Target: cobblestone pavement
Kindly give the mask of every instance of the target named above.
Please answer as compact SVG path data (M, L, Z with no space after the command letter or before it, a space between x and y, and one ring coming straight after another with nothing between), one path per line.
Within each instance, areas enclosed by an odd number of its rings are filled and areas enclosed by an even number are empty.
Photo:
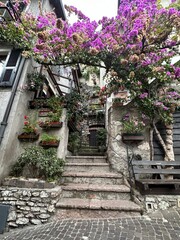
M0 240L176 240L180 239L180 213L176 211L165 211L161 212L157 212L140 217L133 217L114 219L105 219L83 220L70 220L54 221L50 223L34 227L27 227L26 229L13 231L0 235Z

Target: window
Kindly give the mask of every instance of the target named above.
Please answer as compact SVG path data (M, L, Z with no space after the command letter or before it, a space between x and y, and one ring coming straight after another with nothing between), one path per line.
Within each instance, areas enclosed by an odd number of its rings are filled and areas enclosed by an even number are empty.
M21 13L24 9L26 5L24 4L26 3L20 2L18 9L19 8L18 12L15 10L14 5L17 3L14 1L11 2L6 0L1 0L1 2L5 5L1 5L0 8L0 22L4 22L5 21L7 22L13 20L18 20L20 15L21 15Z
M0 78L3 71L3 69L7 56L7 54L5 53L0 53Z
M6 87L10 87L13 85L18 68L20 61L21 56L20 52L21 53L19 49L13 49L10 51L11 50L7 51L0 50L0 86Z

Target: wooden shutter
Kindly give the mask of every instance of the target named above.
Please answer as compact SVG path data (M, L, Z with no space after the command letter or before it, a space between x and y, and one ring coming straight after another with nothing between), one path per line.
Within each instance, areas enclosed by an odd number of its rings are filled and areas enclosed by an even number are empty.
M13 86L13 85L18 68L20 62L21 54L20 55L21 51L18 49L13 49L8 55L8 56L4 65L4 67L1 75L0 82L0 86L5 87L9 87Z

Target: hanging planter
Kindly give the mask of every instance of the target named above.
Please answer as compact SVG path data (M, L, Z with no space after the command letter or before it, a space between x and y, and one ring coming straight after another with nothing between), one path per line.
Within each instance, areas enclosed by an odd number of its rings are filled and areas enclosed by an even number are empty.
M125 143L136 143L140 142L144 140L144 135L141 133L123 133L122 136L122 141Z
M48 108L49 106L47 102L47 99L45 99L39 98L41 99L36 99L29 101L28 106L30 109L35 109L44 108Z
M48 117L49 113L51 113L51 110L47 109L41 109L38 114L39 117Z
M45 148L52 148L50 147L57 148L59 146L59 142L60 142L58 138L56 136L47 134L48 133L43 133L41 137L41 142L40 140L39 145Z
M28 142L30 142L38 140L39 136L39 133L31 132L33 133L23 133L18 135L18 139L21 141Z
M44 122L39 122L39 126L44 129L55 128L61 128L63 123L61 122L54 122L46 121Z
M51 147L56 148L59 146L59 142L61 141L57 140L54 141L55 140L53 140L51 141L40 141L39 144L41 146L44 148L53 148Z

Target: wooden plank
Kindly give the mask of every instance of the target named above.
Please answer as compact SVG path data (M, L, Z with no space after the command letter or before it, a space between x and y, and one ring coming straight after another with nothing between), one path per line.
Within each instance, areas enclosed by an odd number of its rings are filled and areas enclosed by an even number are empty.
M157 166L180 166L180 161L151 161L147 160L137 161L133 160L132 163L133 166L143 166L141 165L146 166L154 166L152 165Z
M164 160L164 156L162 155L154 155L154 161L163 161ZM180 155L176 155L175 158L176 161L180 161Z
M155 147L157 148L154 148L154 154L160 155L164 155L164 151L159 148ZM180 148L179 147L175 147L177 148L174 148L174 154L180 155Z
M162 179L164 180L160 179L138 179L140 180L136 180L136 182L141 182L143 184L148 184L146 183L154 184L158 183L159 184L180 184L180 178L179 180L177 179Z
M180 174L180 169L154 169L150 168L148 169L138 168L134 168L134 174L160 174L173 175Z

